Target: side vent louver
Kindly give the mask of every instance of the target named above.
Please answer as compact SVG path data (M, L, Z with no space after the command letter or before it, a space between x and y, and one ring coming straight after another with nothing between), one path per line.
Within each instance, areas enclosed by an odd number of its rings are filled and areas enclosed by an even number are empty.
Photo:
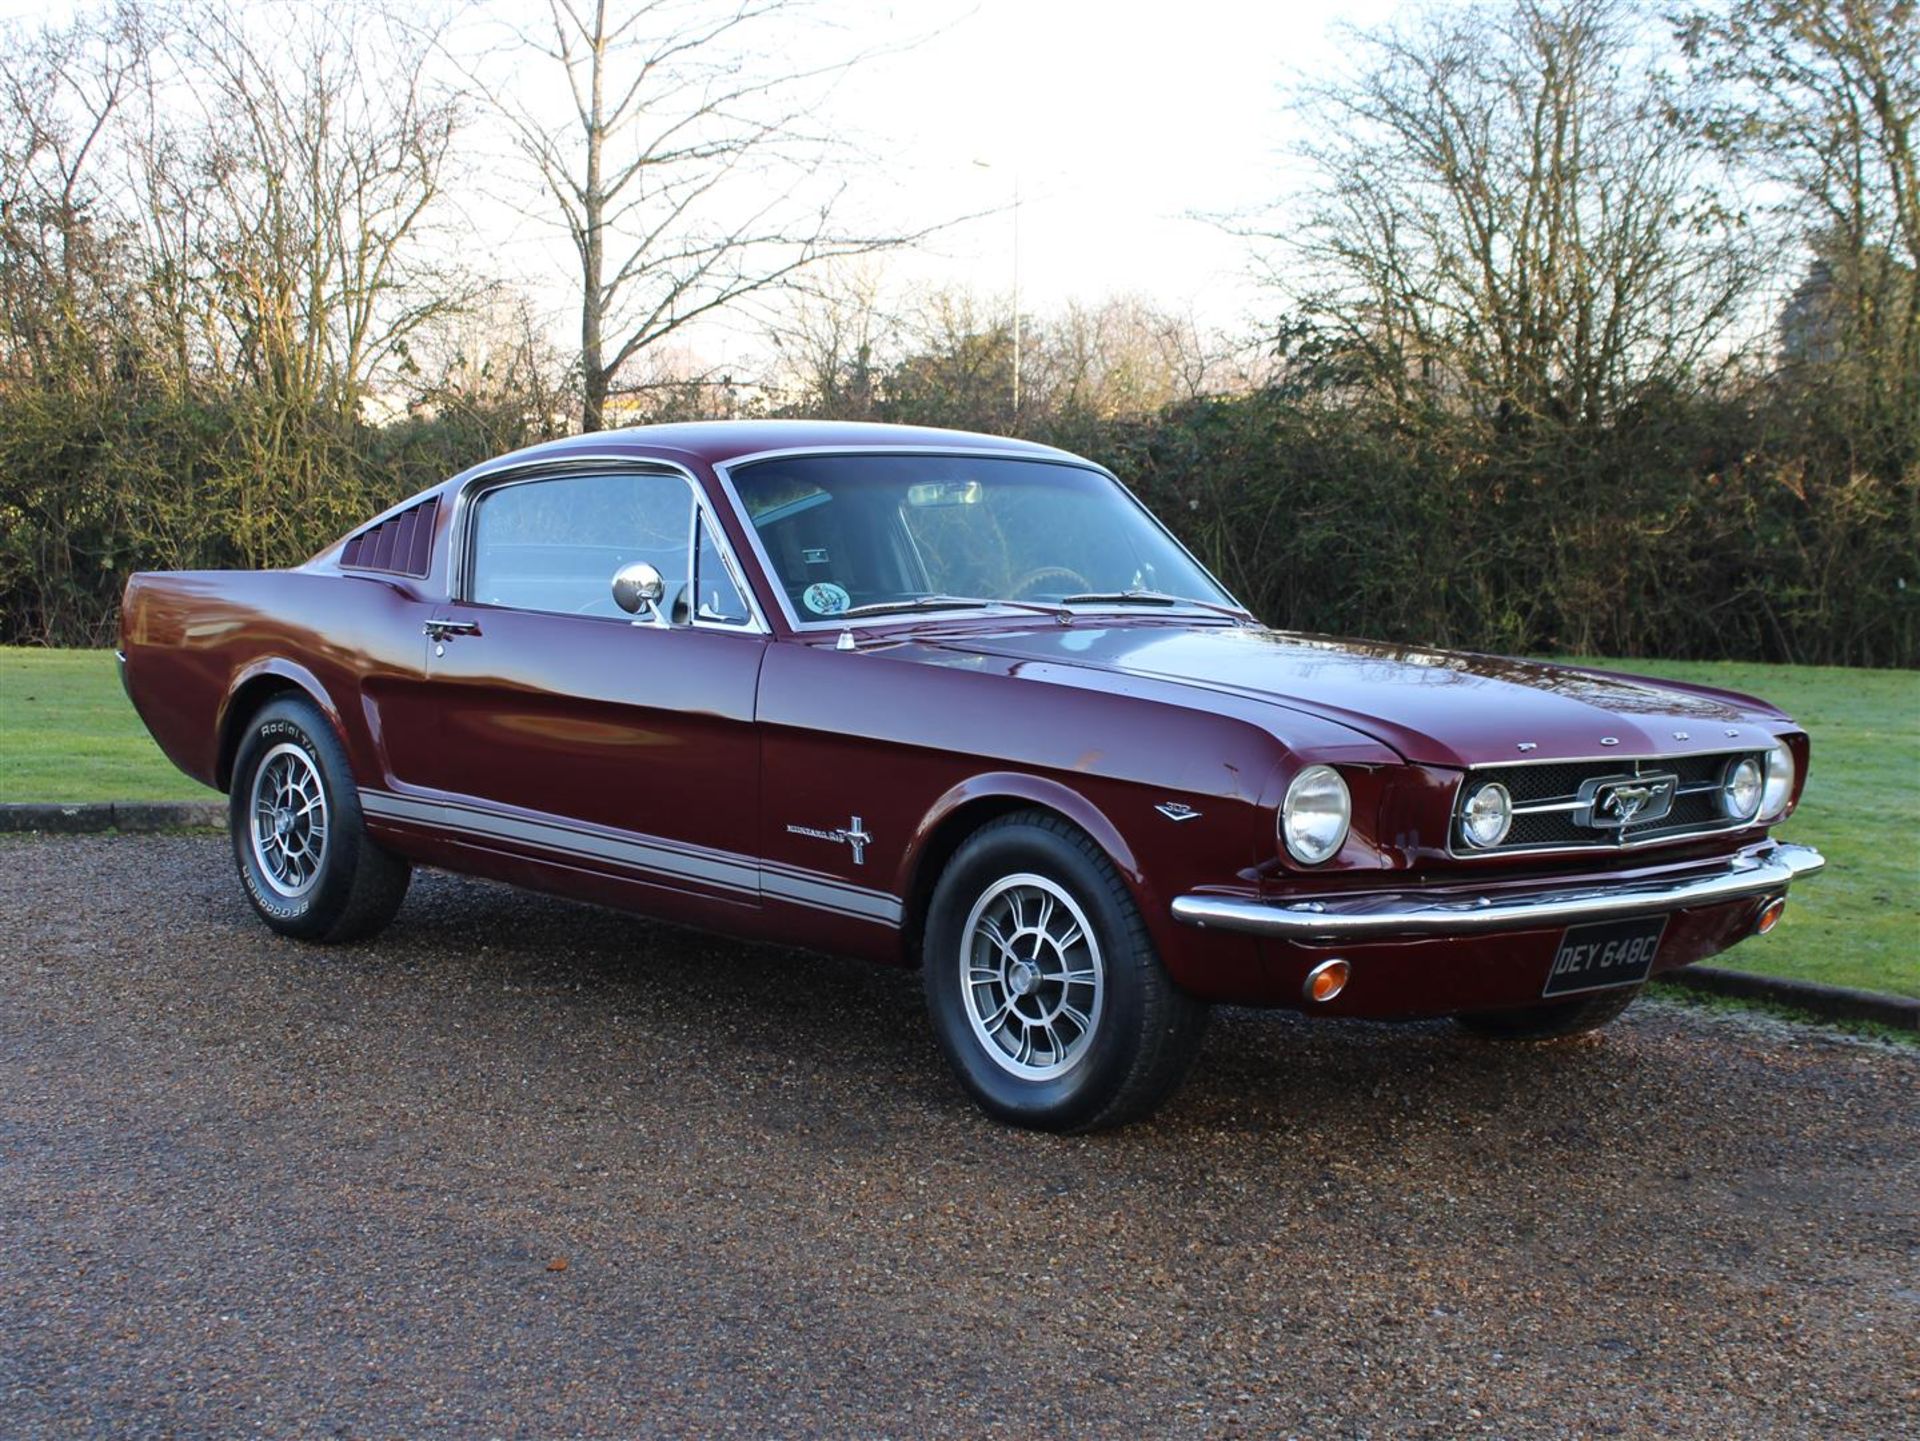
M346 568L419 576L427 576L431 567L431 551L438 500L429 499L353 536L346 542L340 564Z

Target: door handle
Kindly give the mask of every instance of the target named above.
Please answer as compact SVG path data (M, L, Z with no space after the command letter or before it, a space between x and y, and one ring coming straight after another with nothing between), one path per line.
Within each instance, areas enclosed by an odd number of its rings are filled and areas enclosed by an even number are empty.
M423 634L436 641L442 641L453 635L477 635L481 632L478 622L470 620L442 619L430 619L423 624Z

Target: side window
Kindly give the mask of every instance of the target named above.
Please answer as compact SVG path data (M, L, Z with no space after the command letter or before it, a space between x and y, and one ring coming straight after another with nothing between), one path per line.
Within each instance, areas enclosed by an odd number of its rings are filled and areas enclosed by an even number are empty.
M626 618L611 596L611 577L625 564L644 560L660 571L669 603L687 595L694 506L687 483L676 474L608 473L568 476L510 484L481 495L472 522L472 566L467 598L477 603L548 612Z
M746 625L751 618L749 609L724 561L719 547L705 518L697 518L698 538L695 559L694 594L698 619L732 625Z

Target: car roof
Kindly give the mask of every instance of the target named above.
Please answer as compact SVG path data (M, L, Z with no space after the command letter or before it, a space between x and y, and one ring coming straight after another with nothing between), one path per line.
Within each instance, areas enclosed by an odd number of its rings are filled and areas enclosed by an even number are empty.
M844 450L930 449L983 450L1054 459L1079 459L1057 448L1014 438L928 427L820 420L731 420L676 423L600 431L542 443L487 462L486 470L586 455L630 455L715 465L763 453L811 449Z

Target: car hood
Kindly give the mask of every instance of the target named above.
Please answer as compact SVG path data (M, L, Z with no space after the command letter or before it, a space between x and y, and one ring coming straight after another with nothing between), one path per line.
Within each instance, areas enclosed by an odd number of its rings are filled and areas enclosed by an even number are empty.
M1124 624L1106 626L1085 623L1028 632L944 636L938 647L1036 663L1030 676L1061 665L1171 682L1201 692L1226 693L1332 720L1390 746L1411 762L1445 766L1468 766L1527 760L1678 755L1763 747L1785 719L1761 702L1734 694L1566 666L1466 653L1310 636L1245 627Z

